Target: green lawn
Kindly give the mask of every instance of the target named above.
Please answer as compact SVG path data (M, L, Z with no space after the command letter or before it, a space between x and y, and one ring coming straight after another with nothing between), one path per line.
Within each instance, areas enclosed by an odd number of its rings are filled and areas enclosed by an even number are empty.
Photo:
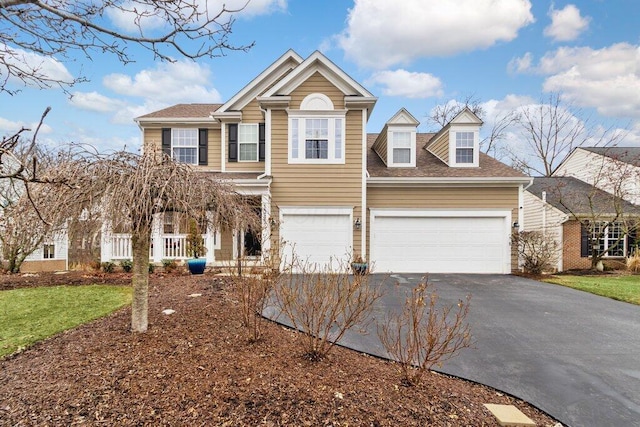
M580 276L560 275L544 279L544 281L569 287L618 300L640 305L640 276L636 275L614 276Z
M124 286L114 286L93 285L89 286L67 286L45 287L0 291L0 358L5 356L45 338L95 319L106 315L131 302L131 288Z

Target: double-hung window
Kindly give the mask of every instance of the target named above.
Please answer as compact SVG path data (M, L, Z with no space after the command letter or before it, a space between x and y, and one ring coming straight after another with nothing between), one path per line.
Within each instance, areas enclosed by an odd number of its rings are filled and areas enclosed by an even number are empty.
M290 117L290 136L289 163L330 163L339 164L344 163L344 117L311 117L299 116L301 117Z
M54 259L55 257L55 245L53 244L44 244L43 251L43 258L46 259Z
M198 129L188 129L174 128L172 130L171 147L171 151L173 159L179 162L197 165L198 163Z
M599 222L594 225L592 232L592 243L590 256L595 252L600 254L604 253L604 257L624 257L626 253L625 243L626 244L625 234L622 223L616 222L608 225L602 222Z
M393 163L397 165L406 164L408 165L411 164L411 132L392 132Z
M238 124L238 160L242 162L254 162L258 161L258 145L259 139L258 128L258 124Z
M474 164L474 132L456 132L455 148L456 164Z

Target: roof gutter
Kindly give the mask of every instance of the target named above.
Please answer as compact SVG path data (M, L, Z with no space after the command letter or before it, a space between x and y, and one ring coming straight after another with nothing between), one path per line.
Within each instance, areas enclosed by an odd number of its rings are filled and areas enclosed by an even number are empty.
M523 185L530 186L533 180L529 177L432 177L369 177L367 180L367 185L383 187L389 187L409 185L422 186L497 186L512 185L516 186Z

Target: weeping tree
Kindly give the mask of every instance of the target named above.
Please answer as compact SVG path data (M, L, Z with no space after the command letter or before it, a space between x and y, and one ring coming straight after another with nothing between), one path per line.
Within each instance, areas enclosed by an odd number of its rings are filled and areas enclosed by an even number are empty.
M192 166L177 162L159 152L151 152L140 155L124 152L118 152L92 162L87 172L87 177L92 183L84 188L94 188L93 209L101 212L103 220L114 228L129 229L132 237L133 273L132 331L145 332L148 327L148 287L149 273L148 269L150 245L154 218L166 212L179 212L196 219L208 218L215 227L228 226L233 227L258 225L259 221L252 207L236 194L230 184L210 174L196 171Z

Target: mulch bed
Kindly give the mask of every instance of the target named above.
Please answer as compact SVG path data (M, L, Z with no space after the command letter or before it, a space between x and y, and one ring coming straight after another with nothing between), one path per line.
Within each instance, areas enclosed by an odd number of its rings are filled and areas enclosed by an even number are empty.
M0 425L153 425L282 426L490 426L499 425L482 403L514 404L540 426L555 426L554 420L526 403L484 386L435 373L430 373L418 387L403 387L392 363L336 347L325 361L311 363L302 356L298 333L273 323L266 323L263 341L250 343L241 324L238 305L223 278L213 276L155 275L151 278L149 307L150 329L144 335L129 332L130 309L123 309L108 317L66 332L0 361ZM104 283L128 281L128 275L97 275L76 272L61 276L45 275L37 277L0 276L0 289L32 286L51 279L57 283L93 283L98 276ZM162 309L175 309L174 315L162 315ZM201 297L189 297L199 292Z

